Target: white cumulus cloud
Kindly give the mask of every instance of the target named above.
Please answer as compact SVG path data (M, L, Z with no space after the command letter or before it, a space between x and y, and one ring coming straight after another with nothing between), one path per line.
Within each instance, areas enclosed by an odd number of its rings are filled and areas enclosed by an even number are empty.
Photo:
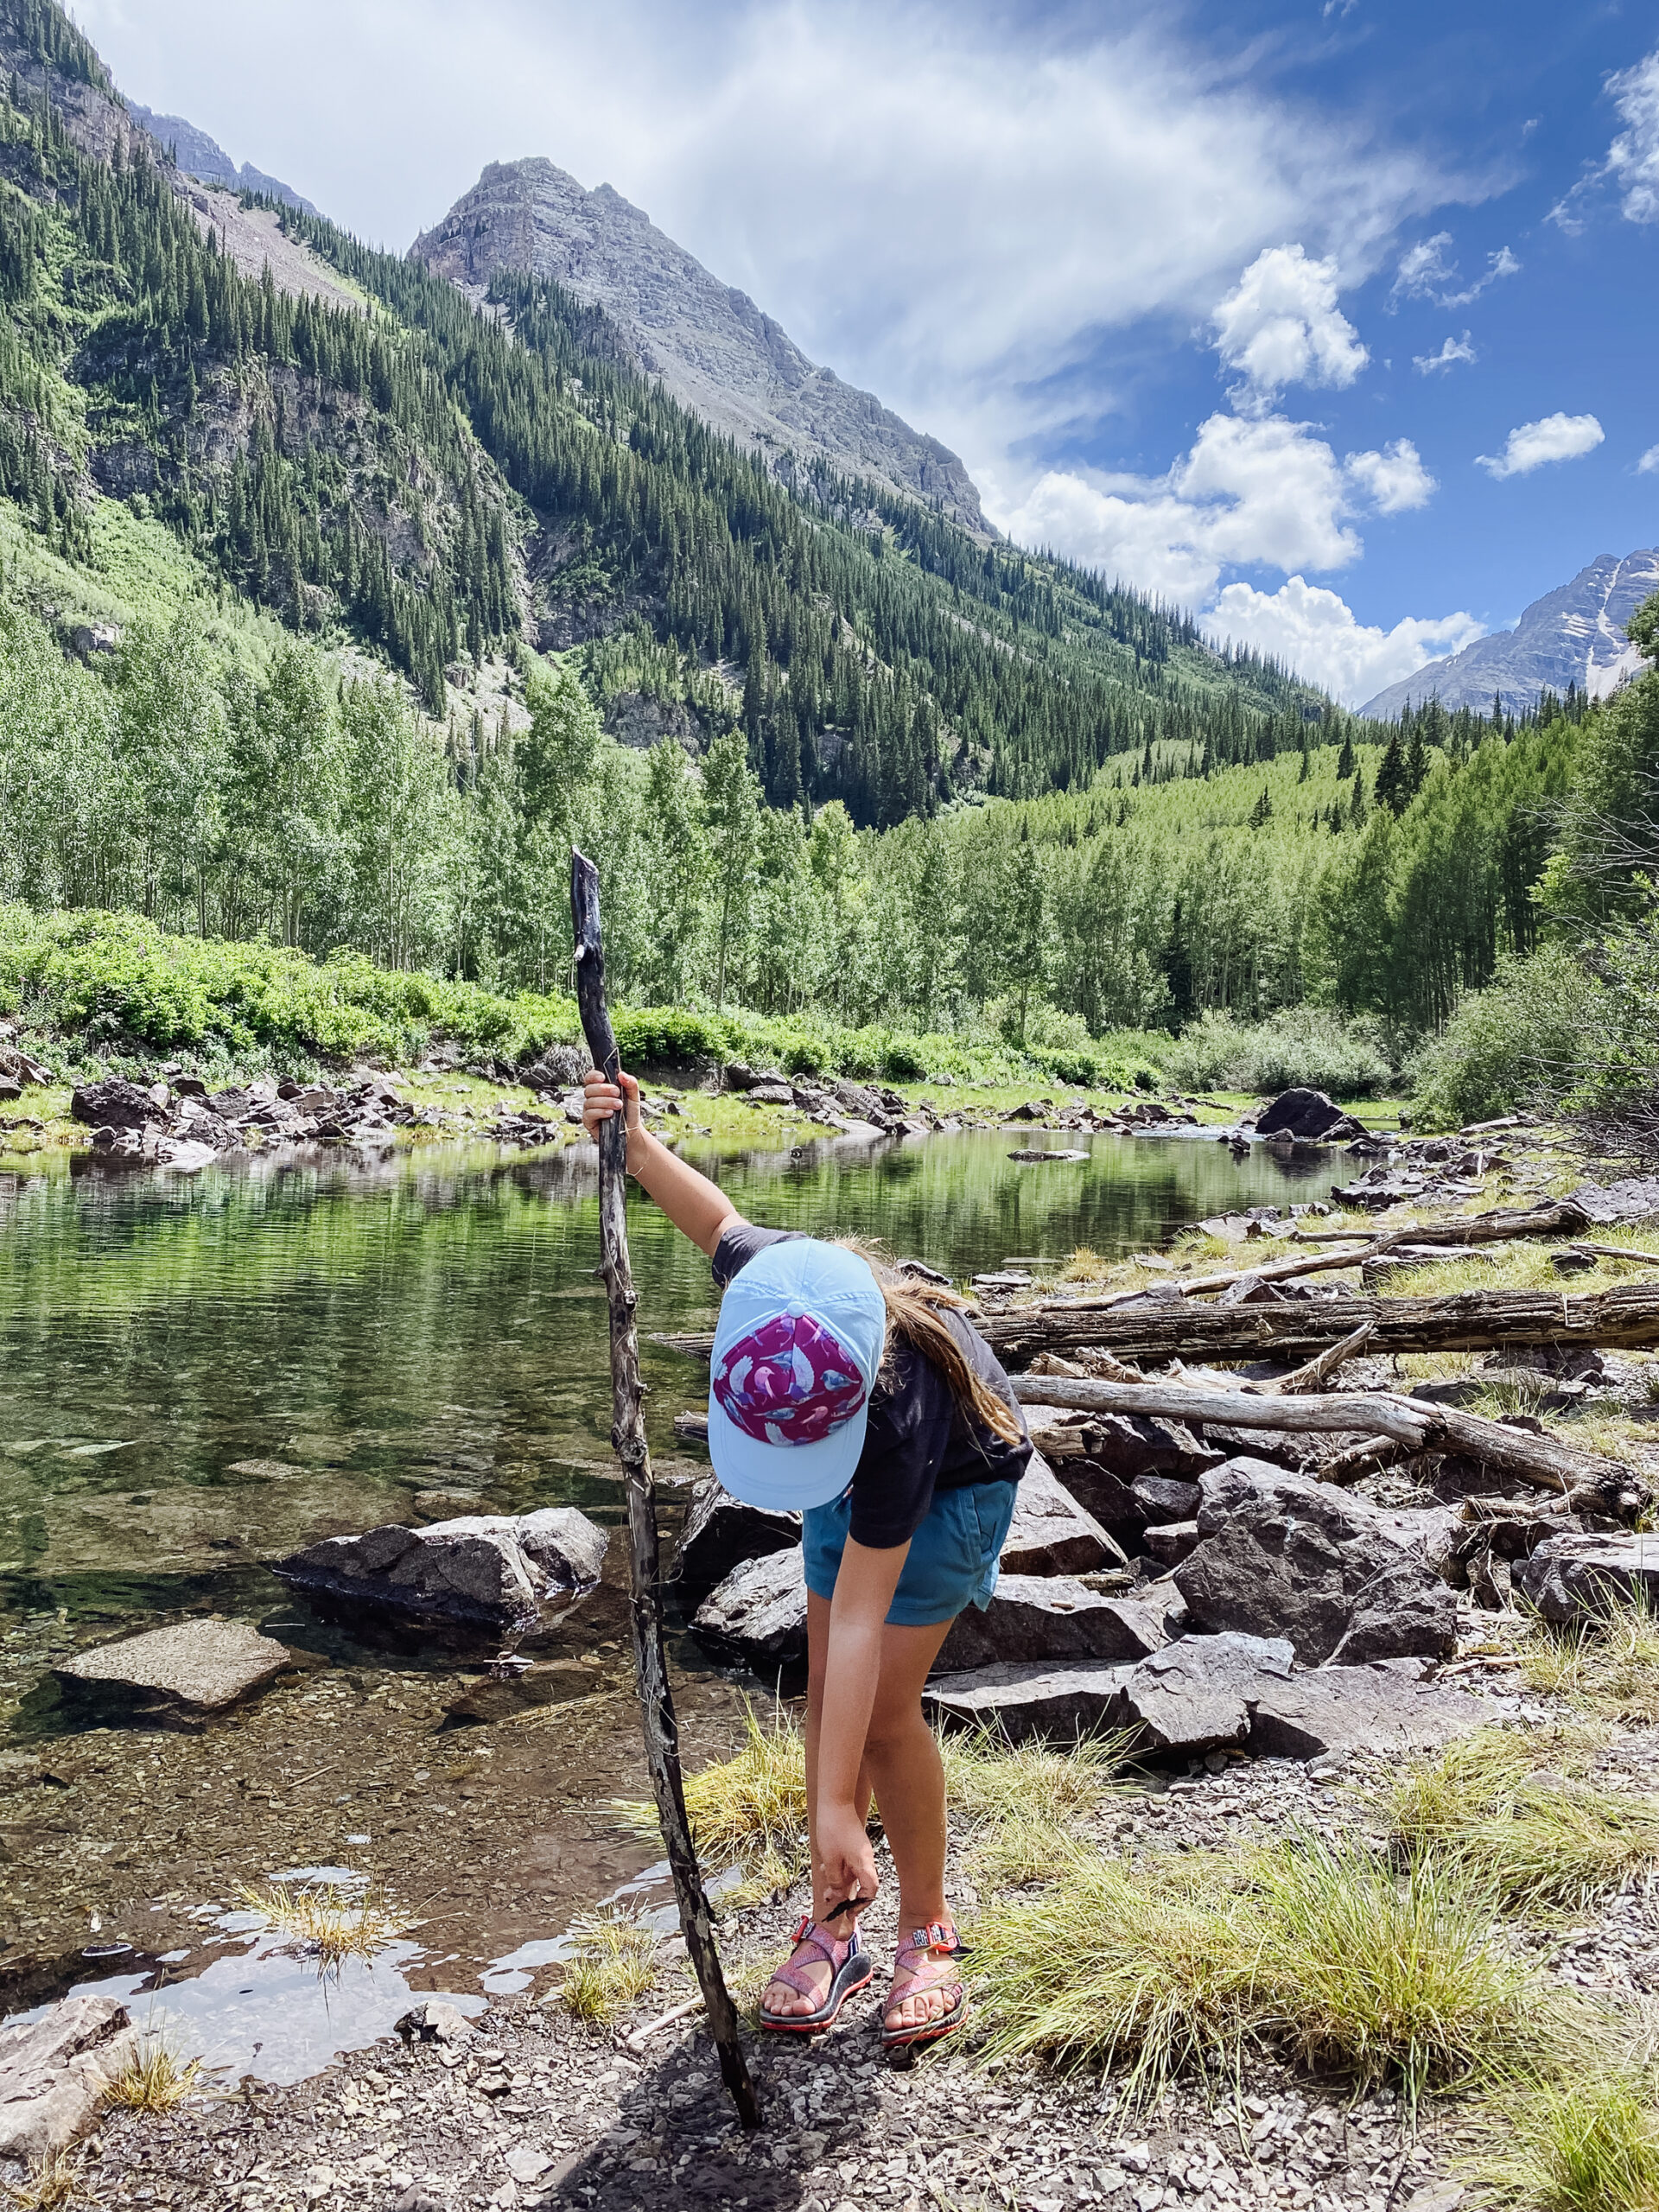
M1192 449L1157 480L1058 469L1046 471L1002 522L1017 542L1056 549L1089 565L1193 606L1207 601L1228 566L1329 570L1350 565L1363 550L1352 521L1363 510L1389 515L1424 505L1436 486L1410 440L1339 459L1312 426L1279 416L1245 417L1217 413L1201 424Z
M1387 515L1417 509L1426 505L1438 485L1423 466L1418 449L1411 440L1402 437L1382 450L1351 454L1344 458L1344 473L1350 484L1381 514Z
M1339 387L1351 385L1370 356L1338 305L1338 272L1336 258L1313 259L1300 243L1265 248L1215 310L1216 342L1224 366L1241 374L1235 398L1253 407L1266 407L1286 385L1294 383Z
M1360 705L1389 685L1409 677L1430 661L1457 652L1484 633L1483 626L1466 612L1431 619L1405 617L1389 630L1359 623L1339 594L1308 583L1297 574L1270 594L1243 582L1230 583L1218 595L1205 627L1272 656L1308 680L1327 689L1349 706Z
M1656 444L1647 449L1640 458L1637 465L1637 473L1659 473L1659 444Z
M1558 412L1511 429L1501 454L1477 456L1478 464L1498 480L1529 474L1542 466L1582 456L1603 443L1605 433L1598 419L1592 414L1573 416Z
M1438 353L1413 356L1414 365L1419 372L1427 375L1450 369L1459 364L1472 364L1478 357L1471 341L1471 334L1466 329L1459 339L1448 334Z

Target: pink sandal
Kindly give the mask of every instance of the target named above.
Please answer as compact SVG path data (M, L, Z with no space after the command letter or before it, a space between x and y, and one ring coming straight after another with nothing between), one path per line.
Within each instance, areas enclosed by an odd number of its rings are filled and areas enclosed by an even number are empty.
M930 1963L966 1955L968 1948L961 1943L954 1927L943 1922L914 1930L909 1942L899 1947L894 1963L894 1986L884 2012L881 2041L884 2049L895 2050L936 2040L962 2026L968 2015L968 1999L964 1983L927 1973ZM944 2012L911 2025L889 2026L888 2017L911 1997L937 1989L944 1991L948 1999Z
M846 1939L836 1938L827 1927L804 1915L793 1937L794 1951L808 1947L831 1967L831 1979L814 2012L783 2014L769 2012L763 2000L758 2015L762 2029L785 2033L813 2033L832 2026L848 1998L870 1980L874 1963L862 1949L856 1925ZM783 1984L810 1999L819 1995L804 1971L804 1963L797 1966L792 1951L791 1959L771 1976L771 1981Z

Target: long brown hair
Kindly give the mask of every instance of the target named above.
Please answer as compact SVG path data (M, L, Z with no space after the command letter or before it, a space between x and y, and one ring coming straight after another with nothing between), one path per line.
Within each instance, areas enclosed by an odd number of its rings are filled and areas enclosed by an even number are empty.
M968 1302L950 1288L901 1274L886 1249L871 1242L849 1237L835 1240L868 1263L882 1294L887 1311L887 1335L884 1367L890 1360L896 1338L931 1362L944 1378L957 1411L968 1427L988 1430L1009 1445L1023 1442L1023 1432L1014 1409L975 1370L944 1316L950 1311L963 1311Z

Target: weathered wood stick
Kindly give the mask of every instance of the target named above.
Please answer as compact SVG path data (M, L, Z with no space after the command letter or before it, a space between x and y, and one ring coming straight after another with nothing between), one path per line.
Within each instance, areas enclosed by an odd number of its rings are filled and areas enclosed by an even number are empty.
M1497 1209L1479 1215L1450 1217L1391 1233L1395 1242L1471 1245L1522 1236L1573 1231L1587 1225L1588 1217L1580 1207L1569 1199L1523 1209ZM1291 1232L1295 1241L1310 1245L1363 1239L1366 1232L1355 1230L1310 1231L1297 1228Z
M1510 1478L1569 1497L1599 1512L1629 1518L1645 1499L1645 1486L1630 1470L1614 1461L1580 1451L1549 1435L1534 1433L1448 1407L1433 1406L1385 1394L1342 1394L1287 1398L1146 1383L1138 1386L1047 1376L1020 1376L1011 1379L1020 1403L1177 1419L1202 1429L1205 1423L1271 1431L1383 1436L1414 1452L1431 1449L1467 1456Z
M1374 1324L1368 1320L1361 1324L1353 1332L1288 1375L1259 1386L1266 1391L1281 1395L1300 1395L1314 1390L1365 1348L1374 1332Z
M1070 1302L1027 1306L982 1319L976 1325L1005 1365L1022 1365L1039 1353L1099 1347L1122 1360L1160 1365L1177 1357L1204 1360L1308 1359L1370 1322L1373 1354L1478 1351L1533 1344L1627 1349L1659 1348L1659 1284L1636 1281L1579 1294L1548 1290L1467 1291L1433 1296L1370 1297L1347 1294L1322 1300L1226 1307L1173 1300L1149 1300L1111 1311ZM658 1341L688 1356L707 1360L713 1337L706 1335L664 1336Z
M600 1132L600 1216L602 1266L609 1309L613 1417L613 1442L624 1472L630 1538L631 1618L645 1752L688 1953L702 1993L722 2074L745 2128L760 2126L760 2106L739 2037L736 2014L724 1979L685 1807L676 1716L668 1677L660 1591L659 1541L652 1473L645 1435L633 1283L626 1229L626 1128L619 1113ZM595 1067L614 1083L620 1059L606 1004L598 877L592 862L572 849L571 900L578 1004L586 1040Z

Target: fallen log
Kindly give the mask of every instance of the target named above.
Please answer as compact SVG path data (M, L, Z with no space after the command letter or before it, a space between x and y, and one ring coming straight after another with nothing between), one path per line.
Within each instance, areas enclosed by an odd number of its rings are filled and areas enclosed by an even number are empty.
M1366 1230L1308 1231L1299 1227L1291 1231L1294 1241L1309 1245L1360 1241L1470 1246L1525 1236L1575 1231L1589 1225L1589 1217L1573 1200L1567 1199L1522 1209L1500 1208L1474 1216L1453 1217L1391 1232L1389 1240L1372 1239Z
M1024 1306L981 1321L976 1326L1005 1365L1022 1366L1040 1351L1063 1352L1073 1346L1099 1346L1122 1361L1162 1364L1177 1357L1238 1361L1273 1357L1305 1361L1370 1323L1370 1354L1483 1351L1510 1346L1545 1344L1598 1349L1659 1348L1659 1285L1634 1281L1575 1295L1542 1289L1465 1291L1434 1296L1382 1297L1347 1294L1324 1300L1224 1307L1158 1299L1104 1313L1057 1304Z
M1139 1385L1021 1375L1012 1381L1020 1403L1179 1420L1201 1432L1206 1422L1243 1429L1386 1438L1413 1453L1432 1450L1456 1453L1490 1467L1500 1476L1565 1497L1575 1508L1629 1522L1647 1501L1646 1485L1625 1465L1563 1443L1558 1439L1443 1406L1430 1405L1380 1392L1284 1397L1149 1382Z
M1373 1354L1489 1351L1510 1346L1542 1344L1604 1349L1659 1349L1659 1284L1635 1281L1579 1294L1545 1290L1467 1291L1433 1296L1383 1298L1347 1294L1325 1300L1223 1307L1158 1298L1109 1310L1072 1303L1034 1304L979 1320L976 1325L1006 1367L1022 1367L1039 1354L1096 1348L1122 1361L1162 1365L1179 1357L1242 1362L1272 1357L1306 1361L1370 1323L1369 1350ZM661 1335L655 1341L690 1357L708 1360L712 1335Z

